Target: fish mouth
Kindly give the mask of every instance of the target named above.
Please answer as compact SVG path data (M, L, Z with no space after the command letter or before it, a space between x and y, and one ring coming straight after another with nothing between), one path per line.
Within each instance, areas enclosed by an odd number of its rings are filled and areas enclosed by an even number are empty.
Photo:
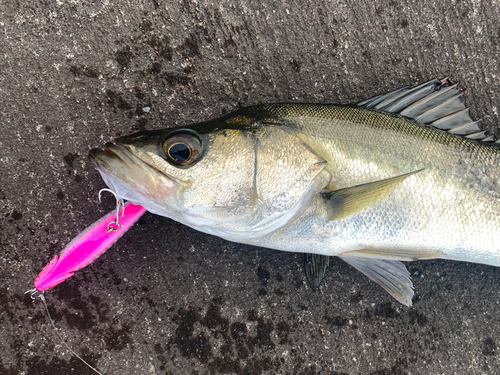
M152 153L127 144L121 144L114 142L109 142L105 144L103 149L98 148L92 149L89 153L89 157L97 168L107 186L116 193L119 198L126 199L138 204L144 204L152 199L159 200L169 197L175 189L179 186L180 182L172 176L166 174L155 167L154 158L159 156Z
M97 168L110 169L115 162L121 162L126 164L130 164L135 163L134 157L133 153L129 151L123 146L121 146L113 142L108 142L104 145L104 149L96 148L92 149L89 153L89 157L95 164Z

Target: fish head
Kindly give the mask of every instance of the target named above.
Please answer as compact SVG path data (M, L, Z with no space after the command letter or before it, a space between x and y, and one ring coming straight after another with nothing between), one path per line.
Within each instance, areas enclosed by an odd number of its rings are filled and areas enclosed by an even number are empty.
M220 119L181 128L139 132L128 136L118 138L101 149L92 149L90 155L105 182L119 197L141 205L151 212L168 217L199 230L233 240L264 235L283 225L296 214L310 197L313 191L327 184L325 176L318 178L325 162L311 151L291 130L281 124L265 123L250 116L227 116Z

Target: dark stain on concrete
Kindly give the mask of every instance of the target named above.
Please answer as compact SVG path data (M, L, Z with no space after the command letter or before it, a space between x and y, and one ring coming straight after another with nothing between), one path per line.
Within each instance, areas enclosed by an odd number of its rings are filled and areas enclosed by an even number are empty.
M274 294L278 296L284 296L285 294L285 292L283 288L278 288L274 289Z
M161 75L161 76L166 84L171 87L179 85L187 85L191 81L189 77L187 75L183 75L174 73L165 73Z
M325 318L328 323L329 324L330 324L334 327L338 328L343 327L347 324L347 319L337 315L338 316L330 317L326 316Z
M118 93L112 90L107 90L106 93L107 100L108 104L112 106L113 108L123 110L128 110L132 109L132 107L123 97L121 93Z
M195 308L191 306L185 309L183 308L179 309L178 314L173 320L178 324L174 337L174 341L176 346L184 357L199 359L202 363L207 363L210 357L212 357L212 351L208 336L205 332L199 332L195 333L195 324L201 320L201 316Z
M372 311L368 313L372 316L379 318L385 319L389 319L394 318L399 314L393 306L393 302L383 302L385 303L376 304Z
M290 325L285 321L282 321L277 323L276 329L279 340L280 338L279 344L282 345L289 343L288 337L290 333L291 329Z
M67 153L63 158L65 162L70 169L74 169L74 162L79 156L79 154L77 153Z
M424 326L428 324L430 322L429 321L426 316L422 313L414 309L413 309L408 312L408 315L410 319L410 323L412 324L416 324L420 326Z
M89 368L86 364L76 357L72 357L71 359L67 360L56 358L52 361L49 362L38 356L34 356L27 359L26 364L28 369L27 374L30 375L63 375L68 374L95 375L95 372ZM95 366L95 363L102 357L100 354L91 352L87 350L84 350L81 355L88 363Z
M179 52L180 50L181 54L187 58L194 57L200 55L200 51L198 43L195 38L196 37L192 36L185 39L183 44L179 47Z
M496 351L497 347L495 341L490 337L483 341L483 348L482 353L486 356L491 356L496 355Z
M81 66L79 66L72 65L69 69L72 74L76 77L80 77L83 76L85 77L97 79L99 76L99 72L97 69L91 68L85 65Z
M22 213L16 210L15 210L11 213L10 217L11 216L14 221L16 221L21 220L23 216Z
M146 99L146 93L139 87L135 86L133 92L134 90L134 95L137 99L142 100Z
M14 335L10 341L10 348L15 355L13 359L14 363L7 365L0 360L0 374L15 374L24 373L32 375L51 375L72 373L85 374L85 375L93 373L86 365L77 358L73 357L69 360L65 360L58 358L54 358L50 361L43 357L37 355L33 355L25 358L26 344L32 335L31 330L24 333L12 331ZM14 326L24 325L28 325L34 328L42 326L49 327L47 332L50 334L51 327L48 322L48 318L45 313L40 300L38 298L32 299L29 294L14 294L3 287L0 290L0 325L10 324ZM99 353L94 353L83 347L80 353L86 360L92 364L96 363L101 357ZM40 310L28 319L18 313L22 309L32 309L38 306ZM50 351L54 349L54 344L49 342L48 346ZM48 306L52 314L55 308ZM53 315L60 316L58 313Z
M167 350L172 347L177 348L183 357L196 359L208 367L210 374L223 374L227 373L242 374L260 374L264 371L276 370L281 365L279 361L274 361L269 357L256 356L257 353L263 353L275 349L276 345L272 336L275 331L274 323L260 316L254 309L247 312L247 322L237 321L231 323L222 313L223 298L214 298L204 314L197 308L190 306L186 309L181 308L172 319L177 325L173 339L169 342ZM280 346L289 342L290 326L284 321L280 321L277 326L276 331ZM168 360L165 351L161 344L156 344L155 349L159 361L164 363ZM252 326L252 335L248 329L248 325Z
M259 280L262 284L267 285L268 282L270 277L270 273L268 270L261 266L260 265L257 269L257 275Z
M128 68L133 57L133 54L131 49L130 46L124 46L115 53L115 59L117 62L123 69Z
M173 57L173 49L171 45L170 38L167 36L161 36L153 35L146 43L155 51L158 56L167 60L167 61L171 61Z
M104 336L105 345L108 350L120 351L132 343L131 333L131 329L130 324L126 323L120 323L119 319L114 319L113 323L108 329Z
M136 120L136 125L135 125L133 130L136 131L141 131L146 130L148 122L148 119L144 118L140 118Z
M155 62L153 63L152 63L151 67L148 71L147 69L147 73L152 74L157 74L161 73L162 69L162 65L160 63L156 62Z
M359 303L363 298L363 296L360 291L358 291L355 293L350 295L349 299L351 303Z
M266 288L262 287L257 290L257 295L260 296L264 296L268 295L268 290L267 292Z
M293 70L294 71L299 74L302 69L302 63L294 59L290 62L290 64Z

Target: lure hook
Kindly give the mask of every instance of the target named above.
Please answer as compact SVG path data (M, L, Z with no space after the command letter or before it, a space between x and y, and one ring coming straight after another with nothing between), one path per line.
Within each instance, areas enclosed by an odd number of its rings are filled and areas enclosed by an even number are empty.
M108 233L119 230L121 227L121 225L119 221L120 218L123 218L124 214L124 210L125 208L123 199L119 198L115 192L110 189L106 188L102 188L98 193L98 198L100 203L101 201L101 196L102 192L109 192L115 197L116 201L115 216L115 220L108 223L106 233ZM121 212L121 217L120 214L120 210Z

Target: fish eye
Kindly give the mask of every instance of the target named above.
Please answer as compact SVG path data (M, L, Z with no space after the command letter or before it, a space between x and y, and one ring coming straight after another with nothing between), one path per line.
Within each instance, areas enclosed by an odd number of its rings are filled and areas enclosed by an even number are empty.
M200 138L192 132L177 132L170 135L164 142L162 147L168 162L172 165L179 167L190 166L201 156L202 148L202 144Z

